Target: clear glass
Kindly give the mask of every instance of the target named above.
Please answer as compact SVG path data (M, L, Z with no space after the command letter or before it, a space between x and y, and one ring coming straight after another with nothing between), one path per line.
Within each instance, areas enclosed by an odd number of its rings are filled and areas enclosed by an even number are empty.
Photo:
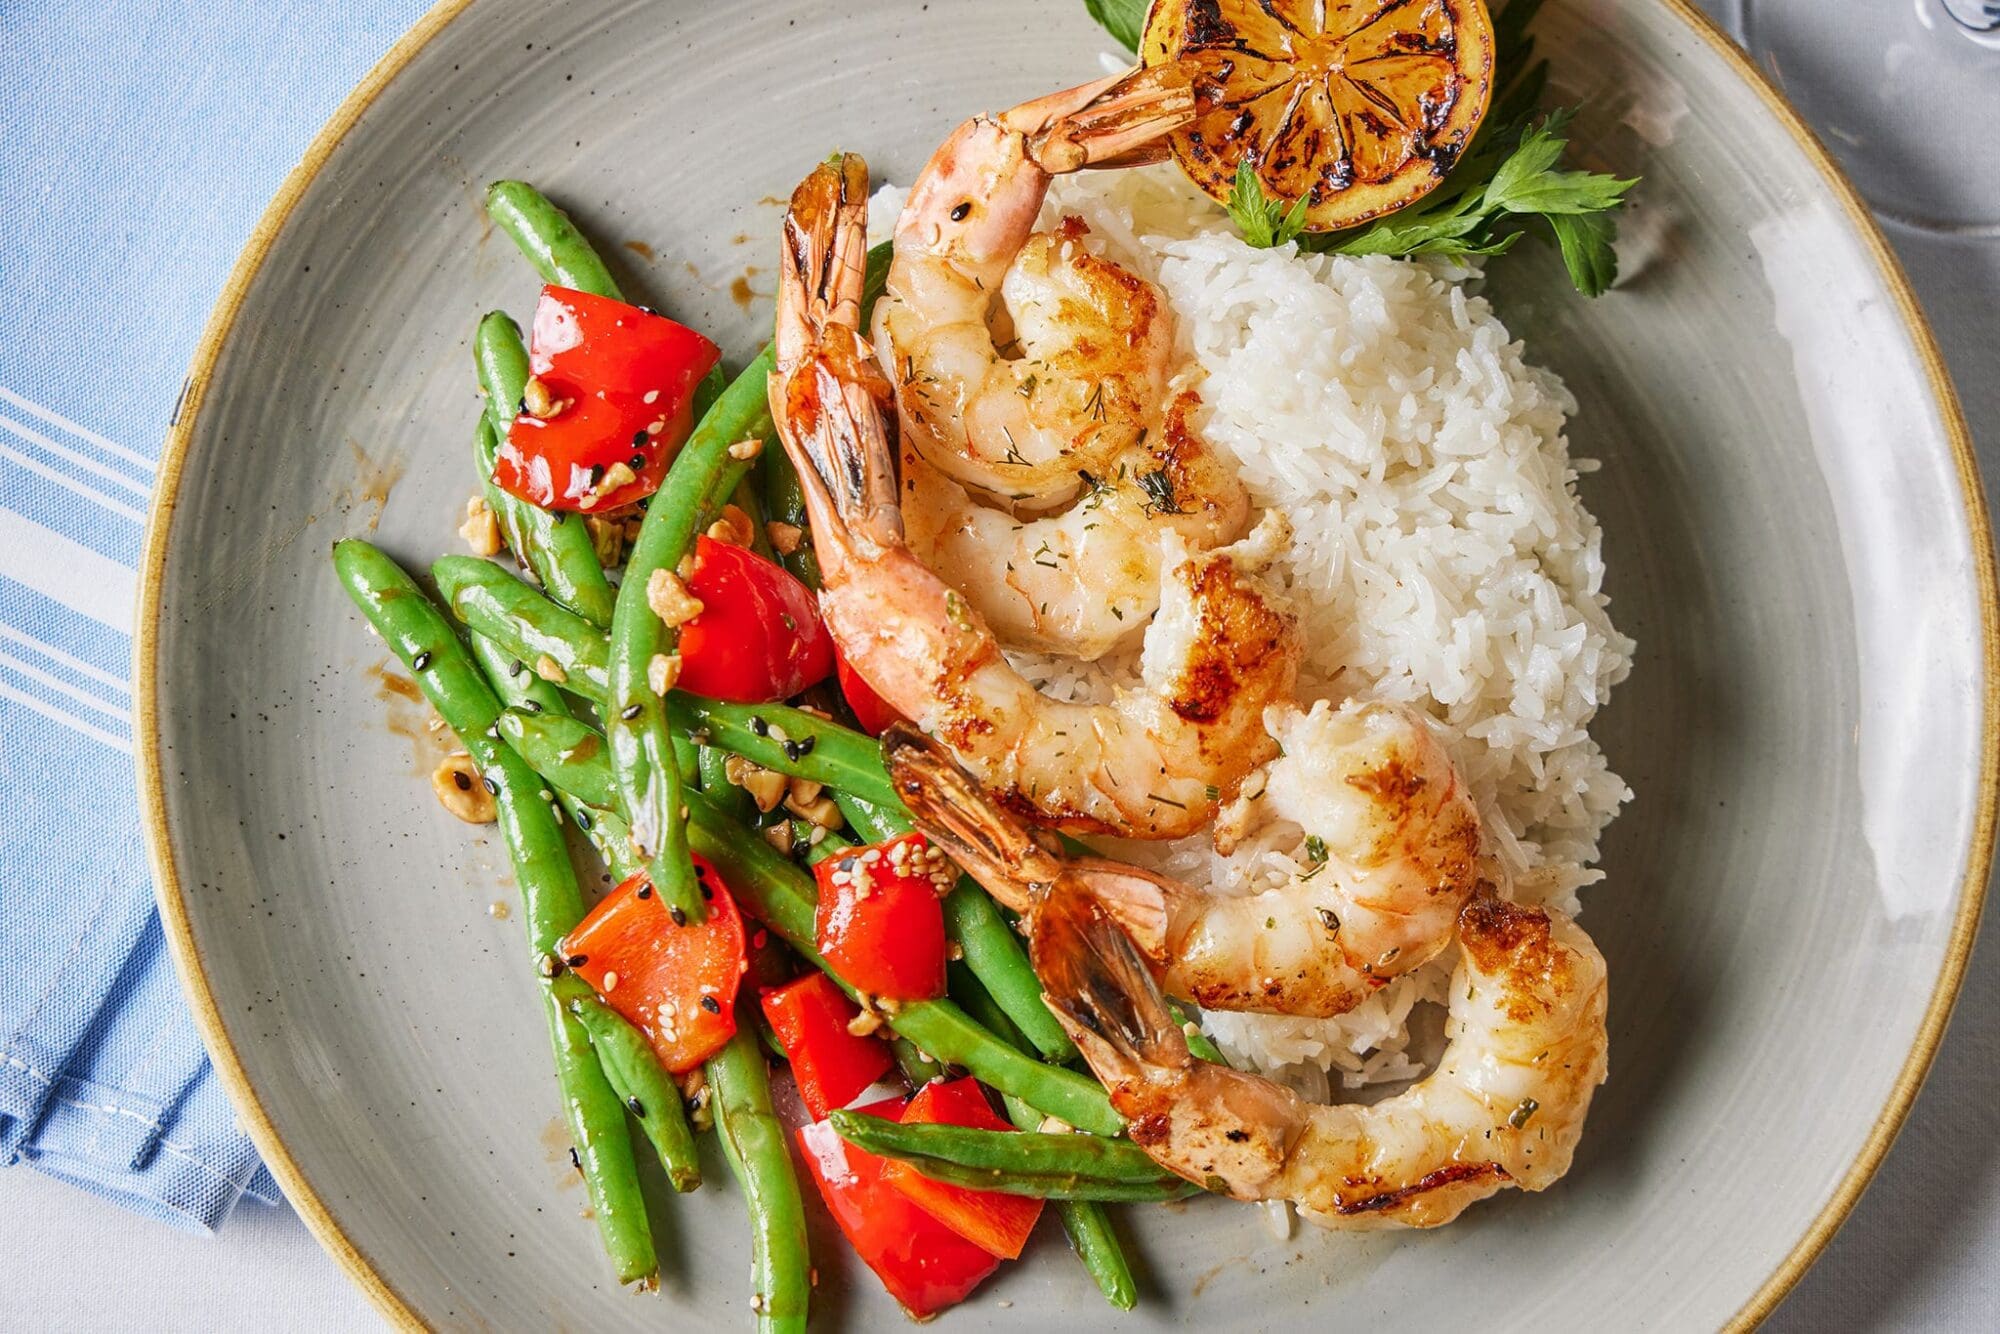
M2000 0L1736 0L1736 28L1750 54L1799 107L1881 218L1905 226L1943 234L2000 236Z

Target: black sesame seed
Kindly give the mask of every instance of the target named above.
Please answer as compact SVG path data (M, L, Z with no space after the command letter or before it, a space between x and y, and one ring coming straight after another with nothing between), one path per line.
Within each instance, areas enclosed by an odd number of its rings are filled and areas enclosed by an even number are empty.
M646 463L644 455L635 453L628 459L628 465L636 471L644 468Z
M786 757L793 761L798 761L812 752L816 743L816 737L808 736L797 740L789 740L781 744Z
M544 711L544 706L538 701L531 699L524 699L519 705L524 711L532 713L539 713Z
M953 222L961 221L968 216L971 208L971 201L962 201L951 210L950 217Z
M525 663L519 660L515 660L508 666L508 675L511 677L519 677L526 669Z
M752 715L750 722L751 729L758 737L766 737L769 733L769 724L762 716Z
M554 510L552 517L552 522L556 524L561 524L567 521L568 512L564 510Z
M627 1099L626 1105L633 1115L643 1119L645 1112L643 1104L637 1096L632 1096Z
M700 1000L701 1007L711 1014L719 1014L721 1007L715 997L708 995L703 995Z
M653 890L649 883L642 883L636 891L636 897L642 900L652 898Z
M486 789L490 794L497 795L499 791L499 786L496 780L489 776L482 776L482 782Z
M581 1175L583 1169L578 1152L573 1145L569 1150L569 1155L574 1169Z
M642 706L638 703L633 703L620 712L621 719L630 721L639 717L642 711Z
M585 954L577 954L566 957L564 961L567 966L573 968L585 965L588 961L588 956Z
M670 907L670 916L676 926L686 926L687 916L683 909L676 905Z
M432 655L430 651L426 650L420 652L413 658L411 663L413 670L421 672L427 668L432 660Z
M634 432L632 443L635 448L643 448L647 443L648 437L647 433L643 428Z
M604 465L594 463L589 470L589 484L592 489L598 488L606 471Z
M517 402L516 416L524 415L528 409L524 397Z
M701 895L705 902L713 899L713 888L704 882L699 886Z
M454 771L452 776L455 784L461 791L469 791L471 787L471 781L465 773L458 771Z
M575 821L581 830L588 832L594 827L594 821L585 808L578 806L573 813Z

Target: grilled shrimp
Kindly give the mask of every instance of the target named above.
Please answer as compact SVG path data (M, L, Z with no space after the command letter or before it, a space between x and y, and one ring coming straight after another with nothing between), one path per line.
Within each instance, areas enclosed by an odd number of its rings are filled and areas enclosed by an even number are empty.
M1318 1225L1344 1229L1439 1226L1502 1188L1545 1190L1568 1170L1591 1100L1607 1069L1606 965L1589 937L1565 915L1479 893L1459 913L1460 961L1452 977L1445 1052L1433 1073L1395 1097L1370 1106L1312 1104L1268 1078L1196 1059L1132 942L1087 891L1059 880L1035 916L1030 950L1051 1006L1129 1123L1128 1135L1161 1165L1213 1191L1246 1200L1289 1200Z
M1085 223L1071 216L1050 233L1033 230L1052 175L1090 165L1123 165L1155 154L1164 135L1187 116L1190 95L1172 71L1139 71L1060 93L959 127L921 172L898 223L886 289L875 309L875 340L895 391L903 443L904 511L910 546L982 614L1003 645L1094 660L1130 638L1159 605L1160 530L1171 527L1194 549L1209 549L1241 536L1250 511L1246 489L1189 426L1198 397L1173 385L1173 337L1163 298L1153 285L1084 247Z
M1290 705L1270 710L1265 723L1284 750L1263 772L1262 797L1273 815L1308 830L1307 868L1278 887L1247 895L1213 892L1101 857L1064 858L1039 846L1026 827L991 800L938 748L906 729L892 729L882 741L899 793L927 833L1001 902L1031 918L1041 898L1059 879L1093 896L1135 942L1167 993L1215 1009L1325 1017L1350 1011L1395 975L1426 963L1450 943L1459 915L1477 885L1481 833L1478 812L1444 749L1423 721L1401 707L1352 702L1335 712L1323 701L1305 714Z
M1259 723L1265 705L1290 696L1300 656L1295 621L1254 578L1286 533L1281 518L1270 514L1248 538L1227 548L1189 555L1172 531L1162 534L1162 606L1144 634L1140 686L1103 705L1064 704L1044 696L1007 663L991 629L959 593L915 557L905 542L894 450L886 426L887 388L857 330L868 174L861 159L850 155L816 170L795 192L784 226L772 408L781 438L801 478L823 580L822 613L848 661L891 706L939 738L1009 808L1065 830L1154 838L1182 837L1206 824L1219 798L1275 748Z
M1009 506L1044 510L1077 497L1080 471L1102 478L1156 425L1173 367L1173 339L1162 296L1150 283L1084 248L1077 220L1055 234L1033 230L1052 176L1089 166L1126 165L1163 156L1165 136L1193 115L1193 95L1185 77L1166 66L1104 79L964 123L936 150L913 186L894 233L894 256L874 318L874 334L894 386L904 439L929 461L965 486Z
M1160 428L1116 460L1101 476L1088 473L1083 497L1060 512L1023 518L982 503L956 480L935 469L906 442L902 450L903 510L908 545L919 559L959 591L988 624L1004 646L1095 660L1136 635L1160 603L1161 531L1171 530L1196 551L1217 547L1241 535L1250 510L1247 492L1232 470L1194 433L1189 422L1200 398L1184 389L1169 401Z

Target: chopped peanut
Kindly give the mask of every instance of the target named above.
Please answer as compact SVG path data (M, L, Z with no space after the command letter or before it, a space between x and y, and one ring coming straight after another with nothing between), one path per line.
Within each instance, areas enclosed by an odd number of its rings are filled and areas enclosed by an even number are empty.
M607 517L586 516L585 521L599 563L606 568L614 568L623 563L626 541L626 527L625 520Z
M788 856L792 850L793 842L791 826L787 823L779 823L768 826L761 831L762 838L779 854Z
M496 555L501 549L501 533L497 519L483 495L473 495L466 503L464 519L457 532L476 556L489 557Z
M534 665L536 675L546 681L560 685L567 681L566 671L549 655L544 654L538 657Z
M785 803L787 809L823 829L839 829L845 820L835 802L822 794L810 802L798 802L788 797Z
M539 419L546 419L555 415L557 408L556 402L545 383L532 375L524 384L522 406L529 415Z
M761 812L767 813L775 809L785 799L788 782L785 776L756 765L740 756L730 754L725 761L725 778L732 784L742 788L752 797Z
M766 535L773 548L778 554L787 556L796 553L803 541L803 530L798 526L780 521L773 520L766 523Z
M823 784L804 778L794 777L789 780L788 791L788 800L808 805L819 797L823 789Z
M743 509L733 503L725 505L718 519L706 529L706 534L711 540L741 547L749 547L754 539L754 523Z
M756 459L762 451L763 445L761 439L753 437L729 445L727 451L731 458L740 461L748 461Z
M654 654L648 664L647 675L648 685L656 695L663 697L677 684L682 668L681 655Z
M646 588L648 605L667 627L677 627L703 611L703 603L689 592L679 576L665 569L655 569L649 577Z
M450 755L437 766L431 777L434 792L443 808L463 822L475 824L493 823L498 817L494 794L489 791L468 753L461 751Z

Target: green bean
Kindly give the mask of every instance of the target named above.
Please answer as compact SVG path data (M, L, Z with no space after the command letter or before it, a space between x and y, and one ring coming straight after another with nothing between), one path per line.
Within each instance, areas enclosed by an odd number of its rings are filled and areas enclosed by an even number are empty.
M891 1017L891 1027L939 1063L961 1067L1002 1092L1015 1094L1046 1114L1100 1135L1117 1135L1124 1125L1098 1084L1070 1070L1044 1065L1001 1041L954 1004L943 1000L903 1003ZM853 994L828 968L815 946L816 887L810 874L770 847L760 836L728 818L698 791L687 793L692 848L715 864L741 904L803 957ZM605 791L603 750L579 744L588 728L574 720L516 713L502 716L501 729L554 786L572 791L589 802Z
M1193 1016L1191 1005L1169 1000L1169 1007L1179 1020L1190 1051L1198 1059L1227 1066L1227 1061L1217 1046L1199 1027L1198 1022Z
M659 1156L665 1173L677 1192L693 1191L700 1185L700 1168L681 1093L644 1036L601 1000L589 985L573 974L562 973L550 984L557 1003L584 1025L601 1066L617 1097L640 1123ZM471 636L472 653L501 702L510 709L568 717L568 705L559 691L482 636ZM623 823L613 812L595 811L575 795L556 788L555 797L615 870L632 861L628 849L621 848Z
M601 630L609 627L615 599L582 516L547 510L504 493L492 481L498 448L518 410L529 371L528 355L515 322L501 312L486 315L476 329L474 347L479 379L486 396L487 433L479 440L478 463L490 506L496 509L514 552L535 574L550 596Z
M743 1191L752 1227L753 1310L760 1330L804 1333L812 1283L802 1201L784 1130L773 1109L766 1064L751 1025L746 1023L706 1066L707 1081L712 1093L715 1120L728 1162Z
M402 659L436 711L452 729L497 798L501 834L513 859L530 946L538 961L554 953L562 936L582 918L583 905L562 833L550 804L539 796L543 783L517 754L489 733L501 713L499 701L443 615L394 561L365 541L350 539L334 545L334 563L344 588L383 639ZM582 1023L557 1005L551 990L542 987L564 1109L602 1237L621 1282L643 1280L657 1271L657 1262L622 1106L603 1073Z
M565 212L525 181L503 180L489 186L485 201L488 214L514 241L546 283L620 300L622 293L600 257Z
M668 579L702 527L747 471L749 462L731 457L731 444L753 437L768 443L773 431L765 392L770 363L767 353L736 378L695 428L650 504L627 563L612 626L604 717L621 804L642 844L656 892L694 922L705 916L688 855L681 775L672 757L672 734L661 697L648 683L649 664L656 656L673 654L679 633L660 619L649 604L648 587L656 575Z
M874 740L855 730L783 704L744 704L714 700L677 691L670 694L666 707L671 728L789 776L807 778L900 813L900 806ZM608 642L582 619L491 562L464 556L448 556L434 563L432 572L454 613L475 632L532 666L546 656L564 688L603 705L608 681Z
M589 984L567 972L551 983L559 1003L584 1026L604 1073L619 1100L638 1121L658 1155L669 1182L677 1192L687 1193L700 1187L701 1177L695 1139L679 1088L661 1064L647 1038L601 1000Z
M911 1163L924 1175L956 1185L1048 1199L1147 1202L1184 1198L1200 1189L1165 1169L1128 1141L1083 1134L973 1129L949 1124L902 1124L866 1114L835 1110L828 1117L840 1137L870 1153Z
M862 733L795 708L779 704L739 704L683 694L688 718L699 740L740 755L761 766L793 777L806 778L900 812L901 807L882 761L877 743Z
M593 807L614 807L616 794L602 735L585 722L574 718L511 710L502 714L498 722L502 737L551 783Z
M727 776L727 753L710 746L702 745L697 748L697 767L701 791L715 804L732 818L747 823L756 813L755 803L744 789L729 782Z
M1076 1058L1076 1049L1048 1007L1020 936L982 888L965 876L943 900L948 930L964 951L965 960L985 988L1043 1056L1060 1064ZM852 824L872 841L884 841L913 827L900 802L893 806L878 806L856 798L850 790L835 790L835 799Z
M1137 1302L1136 1283L1104 1204L1080 1199L1052 1201L1074 1252L1106 1299L1117 1309L1132 1310ZM969 1014L1018 1050L1028 1051L1028 1041L962 961L949 964L950 995ZM1037 1130L1043 1123L1044 1115L1014 1096L1002 1094L1002 1101L1010 1120L1021 1131Z
M584 618L560 606L492 562L473 556L445 556L432 563L431 572L448 607L470 630L489 639L543 677L594 700L602 699L608 685L606 640Z

